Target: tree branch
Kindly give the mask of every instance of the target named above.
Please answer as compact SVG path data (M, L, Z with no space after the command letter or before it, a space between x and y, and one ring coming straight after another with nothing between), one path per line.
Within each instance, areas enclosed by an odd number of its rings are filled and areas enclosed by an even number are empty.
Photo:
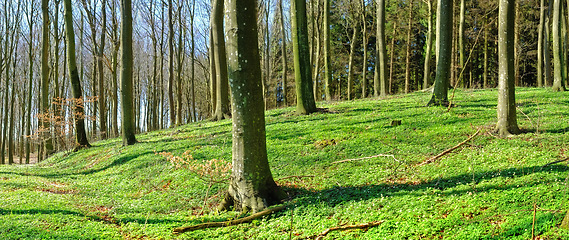
M351 159L347 159L333 162L330 164L335 164L347 162L363 160L368 159L380 157L390 157L394 159L395 161L400 162L400 161L395 158L394 155L380 154L372 156L371 156L359 158Z
M384 222L382 219L381 221L377 221L356 225L347 225L335 227L332 227L325 230L318 235L310 237L310 239L322 240L327 234L333 231L340 231L354 229L365 229L378 226Z
M455 146L444 151L435 156L430 158L427 160L423 162L418 165L419 166L425 165L431 163L435 161L441 157L449 153L463 145L472 139L480 133L480 129L478 129L474 134L465 140Z
M287 207L285 204L280 206L272 207L260 212L250 215L250 216L234 220L231 220L223 222L208 222L200 224L189 226L174 228L172 233L177 234L206 228L223 227L236 225L248 222L261 217L281 210Z

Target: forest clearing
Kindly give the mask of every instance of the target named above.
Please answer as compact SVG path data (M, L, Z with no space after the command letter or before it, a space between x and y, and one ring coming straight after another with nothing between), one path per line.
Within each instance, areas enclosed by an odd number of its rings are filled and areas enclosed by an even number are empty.
M216 209L227 187L228 168L231 158L231 120L193 123L175 128L140 134L138 144L122 147L118 138L93 143L91 148L73 152L61 152L36 165L0 166L0 239L304 239L317 236L328 228L382 221L378 226L368 228L329 232L325 239L531 239L564 239L569 237L569 231L558 228L568 208L567 201L569 168L566 161L550 164L568 157L567 113L569 108L564 94L533 88L518 88L519 126L525 133L507 138L499 138L494 134L496 90L456 90L455 108L425 107L431 93L417 93L393 96L386 99L368 99L318 105L328 111L305 116L295 115L293 107L266 111L268 159L275 182L288 194L284 210L240 225L199 230L178 234L173 233L174 228L212 221L226 221L240 217L240 213L232 211L217 213ZM455 150L428 164L421 163L471 137L479 128L480 133ZM392 120L401 120L401 126L391 126ZM169 154L180 159L168 158Z

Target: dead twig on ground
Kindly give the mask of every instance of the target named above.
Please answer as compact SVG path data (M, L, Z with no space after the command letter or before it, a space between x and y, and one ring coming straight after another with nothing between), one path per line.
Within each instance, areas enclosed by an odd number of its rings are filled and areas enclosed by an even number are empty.
M480 129L478 129L475 133L465 140L455 146L444 151L435 156L430 158L427 160L423 162L418 165L419 166L425 165L431 163L435 161L441 157L447 154L460 147L466 143L471 140L480 133Z
M252 221L253 220L270 214L284 209L288 205L275 206L277 207L268 208L265 210L240 219L232 220L221 222L208 222L200 224L189 226L174 228L172 233L177 234L201 229L219 227L223 227L236 225Z
M400 162L400 161L396 159L394 155L383 154L379 154L377 155L366 157L350 159L347 159L333 162L330 164L335 164L347 162L363 160L368 159L380 157L390 157L394 159L395 161Z
M545 167L559 163L569 161L569 157L566 158L552 162L546 164L541 167L541 168Z
M291 176L283 177L275 180L277 181L284 180L284 179L297 178L299 179L304 178L312 178L316 176L313 175L293 175L295 176Z
M364 224L352 225L348 225L333 227L327 229L322 232L318 235L310 237L310 239L322 240L327 234L333 231L340 231L354 229L365 229L378 226L384 222L382 219L381 221L377 221L365 223Z

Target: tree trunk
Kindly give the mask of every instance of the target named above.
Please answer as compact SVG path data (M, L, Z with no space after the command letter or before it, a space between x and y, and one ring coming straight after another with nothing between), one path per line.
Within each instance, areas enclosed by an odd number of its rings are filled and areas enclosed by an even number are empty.
M286 44L287 40L286 35L286 30L284 20L283 1L279 0L278 5L279 5L280 19L281 36L282 40L282 46L281 50L282 54L282 65L283 63L282 69L283 67L282 74L282 82L283 100L285 107L289 105L288 101L287 88L287 72L288 68L287 49ZM316 77L315 80L317 81Z
M174 38L173 19L174 18L173 13L173 0L168 0L168 29L169 31L168 35L169 65L168 70L169 68L168 83L168 99L169 107L170 127L174 126L176 122L176 109L174 97L173 93L174 81L174 46L173 42Z
M368 43L367 30L367 21L366 4L365 0L361 1L362 6L361 10L362 22L362 37L363 43L362 41L363 53L363 58L362 65L363 63L362 72L362 78L361 83L362 89L362 93L361 97L362 99L367 97L367 71L368 61L367 63L368 58L367 47Z
M564 80L564 74L565 68L563 60L563 56L562 27L562 22L563 12L562 7L561 0L553 0L553 12L552 35L553 43L554 75L554 79L552 89L554 91L565 91Z
M377 0L377 35L376 46L377 50L378 62L376 65L376 71L377 73L374 78L374 96L376 97L380 96L384 97L387 96L390 91L389 89L388 91L387 64L385 40L385 0ZM394 28L392 37L394 40L395 26ZM392 43L391 48L392 54L394 45ZM377 69L377 65L379 65L379 69Z
M72 92L75 104L74 107L74 117L76 136L76 150L81 148L90 147L85 129L84 116L84 108L82 91L76 64L75 43L75 36L73 28L73 21L71 0L64 0L65 16L65 24L67 48L67 60L68 74L71 82Z
M137 141L135 137L135 124L136 114L134 113L133 100L133 50L132 41L133 37L132 16L132 5L131 0L121 0L121 10L122 14L121 31L121 49L122 53L121 82L121 117L123 146L135 144Z
M324 24L324 56L325 78L325 89L326 101L330 102L332 100L331 91L331 83L332 79L331 68L331 60L330 37L330 18L329 20L330 12L330 0L324 0L323 20ZM295 15L298 17L303 13L296 13ZM304 13L304 18L306 18L306 13ZM295 4L299 3L295 0L291 1L296 1ZM305 6L305 3L301 4ZM301 9L296 9L299 10Z
M497 111L498 121L496 126L496 130L501 137L506 137L512 134L516 134L520 132L517 124L515 100L515 89L514 52L514 26L515 14L514 10L515 0L500 0L499 4L498 27L498 61L499 67L498 74L499 78L498 83L498 102Z
M118 21L115 10L116 8L115 1L113 1L113 11L111 11L113 20L111 33L113 45L112 54L112 68L111 91L112 99L111 122L113 136L119 136L118 119L118 53L120 46L120 41L118 33Z
M41 71L42 75L41 86L41 113L45 114L41 122L43 131L43 145L45 149L44 151L45 157L53 154L53 146L51 138L50 125L48 117L49 111L50 102L49 93L49 77L50 73L49 64L49 45L50 47L49 38L49 22L50 24L49 15L49 11L48 0L42 0L42 16L43 21L42 34L42 56Z
M519 71L520 71L519 67L520 57L521 52L520 47L519 40L520 36L520 25L519 20L520 22L520 15L519 2L518 0L515 4L515 8L514 31L514 43L513 41L514 47L514 68L515 86L520 86L520 75Z
M217 99L216 102L216 111L213 117L213 120L219 120L231 118L230 115L229 96L229 91L227 71L227 61L223 28L224 2L223 0L214 0L214 5L212 11L214 21L212 23L212 28L215 54L216 78L217 83L216 94Z
M233 103L233 145L232 149L233 155L232 173L228 193L219 208L226 209L233 205L236 210L258 212L284 199L285 193L277 186L272 177L267 158L265 134L265 128L260 61L257 43L256 10L256 0L228 0L227 4L229 11L227 26L228 38L228 52L234 57L229 58L229 70Z
M553 74L552 75L551 61L550 40L550 26L553 9L553 1L551 0L549 2L549 13L546 18L545 22L545 26L544 39L546 40L544 43L544 63L545 71L544 86L551 86Z
M390 58L389 77L388 82L383 83L385 87L386 94L385 96L390 93L392 93L393 74L394 60L395 37L397 27L396 26L398 25L395 25L392 32L392 37L390 45ZM381 66L380 64L380 68L381 70Z
M453 0L438 0L436 25L437 39L436 43L437 45L437 64L436 75L433 94L431 99L427 105L442 105L446 106L449 104L448 99L448 95L449 81L451 69L451 60L452 56L451 52L452 48Z
M28 96L26 101L27 107L26 106L28 116L26 116L26 111L23 111L23 117L26 121L25 128L25 163L28 164L30 163L31 139L31 123L33 117L32 112L32 106L33 86L34 54L33 47L34 39L33 28L35 11L34 5L34 1L30 1L31 5L30 7L29 22L30 33L29 38L29 66Z
M464 71L465 70L462 70L466 68L465 63L465 45L464 47L465 35L464 37L465 31L464 27L465 21L465 0L460 0L460 2L459 31L458 29L459 36L458 40L459 42L458 46L459 50L459 57L460 71ZM459 85L466 86L464 79L464 75L463 74L459 74L457 83L455 83L455 85Z
M407 31L406 50L406 58L405 79L405 86L404 90L406 94L409 93L410 89L410 71L411 43L411 37L412 23L412 19L413 1L411 0L409 2L409 6L408 27Z
M195 6L195 0L192 0L192 8L190 18L190 24L191 46L190 50L191 64L191 76L190 74L191 83L192 106L191 114L192 114L191 120L194 122L197 122L196 106L195 89L195 39L194 28Z
M99 100L98 98L100 116L99 120L101 139L107 139L107 121L106 98L106 91L104 85L104 69L103 62L105 45L106 33L106 0L102 0L102 22L101 20L102 27L100 39L99 51L97 60L98 60L97 66L98 64L99 79L98 83L99 93Z
M295 72L296 92L297 104L296 113L304 115L312 113L316 111L316 107L312 87L310 59L309 52L308 35L306 13L306 2L303 0L291 0L291 7L292 31L294 62ZM328 86L326 84L327 91L329 91ZM327 97L330 96L327 92Z
M353 87L353 78L354 72L353 74L354 62L354 57L356 45L356 39L358 30L359 31L357 22L354 28L352 37L350 41L350 50L348 66L348 79L347 96L347 100L351 100L353 99L352 95Z
M178 18L179 32L178 37L177 64L178 62L177 70L177 74L176 101L177 101L176 106L176 125L179 126L183 124L183 118L182 111L183 107L182 94L183 83L182 80L183 64L185 59L183 51L184 45L183 38L185 34L184 30L182 14L182 8L184 4L180 3L178 10Z
M484 33L484 54L483 73L483 89L488 88L488 57L489 53L488 52L488 29L489 27L486 19L485 18Z
M428 27L426 43L426 47L424 64L423 89L427 89L429 86L431 59L433 40L434 35L433 26L433 19L432 4L431 0L425 0L426 5L427 3L428 11Z
M210 81L210 93L211 105L211 109L212 119L216 112L217 102L217 95L216 97L217 89L217 83L216 76L217 78L215 59L215 48L213 38L213 27L214 26L210 27L210 38L209 45L210 43L209 52L209 59L210 67L209 71L210 77L209 83ZM213 24L214 18L214 14L212 14L211 20L212 26Z

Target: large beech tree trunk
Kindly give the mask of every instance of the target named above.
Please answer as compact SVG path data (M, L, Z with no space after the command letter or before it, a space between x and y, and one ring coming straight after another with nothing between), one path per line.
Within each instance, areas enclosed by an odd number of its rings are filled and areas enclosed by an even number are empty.
M260 60L258 45L258 37L256 19L256 0L228 0L227 4L229 16L226 26L227 38L227 47L230 57L228 63L233 104L232 110L233 122L232 173L228 193L220 206L221 209L227 209L232 206L239 211L246 211L259 212L271 205L279 202L284 198L285 194L274 182L268 163L266 147L264 112Z
M499 65L498 74L498 102L497 111L498 121L496 126L496 130L500 136L505 137L510 135L519 133L520 131L517 124L515 100L515 82L514 59L514 23L515 15L514 10L515 0L500 0L499 4L498 27L498 61Z
M73 26L72 7L71 0L64 0L65 16L65 25L67 48L67 67L68 73L71 83L72 94L75 101L74 110L74 117L76 136L76 150L91 146L88 141L85 129L84 114L84 107L81 84L76 64L75 43L75 36Z
M330 0L324 0L323 20L324 22L324 56L325 78L325 89L326 101L332 101L331 90L331 83L332 79L331 70L331 61L330 38ZM296 4L300 5L300 2L293 0ZM304 11L304 17L306 20L306 11ZM301 13L297 13L296 16L298 17ZM306 5L303 2L302 5ZM296 9L299 10L301 9Z
M552 36L553 42L553 61L554 65L553 68L554 70L552 91L565 91L564 80L564 73L565 69L563 56L562 27L562 21L563 13L561 0L553 0Z
M437 57L437 62L436 75L433 94L431 99L427 105L448 105L448 90L450 82L451 63L452 53L451 55L452 48L453 0L438 0L436 26L436 31L437 39L436 43Z
M49 77L50 73L49 64L49 50L50 46L49 39L50 38L49 33L50 30L49 27L50 22L49 17L49 11L48 0L42 0L42 21L43 19L42 33L41 74L41 113L48 114L49 110L50 103L49 98ZM42 134L43 138L44 153L47 157L53 153L53 146L51 138L50 125L46 115L42 118L41 125L45 132Z

